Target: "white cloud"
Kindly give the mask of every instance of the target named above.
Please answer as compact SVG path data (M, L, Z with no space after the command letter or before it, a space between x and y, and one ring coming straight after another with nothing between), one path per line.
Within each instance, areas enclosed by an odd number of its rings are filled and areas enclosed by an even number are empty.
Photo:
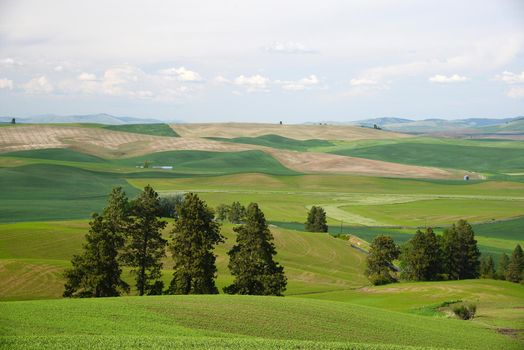
M231 81L223 76L219 75L214 78L213 81L218 84L222 84L231 83Z
M315 76L317 75L311 75L308 77L293 81L281 81L279 80L275 81L275 84L281 85L282 89L290 91L300 91L312 88L320 84L320 80Z
M507 71L505 71L501 74L496 76L495 78L508 84L524 83L524 71L519 74L520 73L515 73Z
M113 95L123 95L128 94L128 85L138 82L140 77L146 74L138 68L130 65L123 65L108 69L105 71L102 82L103 89L106 94Z
M63 93L72 94L107 95L117 97L123 97L133 99L163 101L179 101L190 96L194 93L199 91L204 87L203 84L191 84L190 87L182 85L182 83L175 75L173 79L166 79L165 75L159 72L153 73L147 73L138 67L127 64L114 66L107 69L100 75L84 72L73 79L66 79L61 81L58 86L58 90ZM178 74L185 79L190 79L186 70L178 70Z
M366 96L374 94L380 91L386 90L390 90L390 81L386 82L382 82L379 80L374 79L365 77L361 77L357 78L354 78L350 80L351 87L347 93L347 95L352 96Z
M248 76L240 75L234 80L234 84L245 87L248 91L252 92L257 91L269 91L268 86L270 83L270 79L257 74L258 75Z
M53 86L44 75L39 77L35 77L25 84L22 85L26 92L32 94L40 94L49 93L53 92L54 88Z
M12 90L13 88L13 81L5 78L0 78L0 89L5 89Z
M164 69L159 72L167 77L173 78L179 81L184 82L199 82L203 80L200 74L194 71L189 70L184 67L180 67L178 68L174 68Z
M54 71L58 72L62 72L64 69L64 67L60 65L55 67L54 66Z
M377 85L378 83L376 80L363 78L357 79L359 78L354 78L356 79L351 79L350 84L352 86L364 86Z
M14 60L16 59L11 58L7 57L9 58L0 59L0 65L10 67L8 66L22 65L22 63L18 61Z
M298 42L275 42L263 48L268 52L271 53L298 54L306 54L317 53L313 50Z
M482 71L496 68L504 65L513 60L522 48L522 35L513 35L503 39L499 38L490 38L472 43L465 47L462 52L452 55L448 55L448 58L440 59L435 58L423 60L415 60L410 62L395 64L372 67L363 71L355 80L368 81L374 81L378 84L383 84L387 85L386 80L394 78L402 78L424 74L429 74L435 71L478 70ZM470 79L455 74L450 77L438 74L430 78L430 81L437 83L448 83L465 81Z
M524 98L524 87L512 87L507 91L506 95L511 98Z
M443 84L450 83L456 83L465 82L469 80L469 78L456 74L449 76L447 76L438 74L429 78L429 81L435 83L445 83Z
M95 81L96 79L96 75L94 74L92 74L84 72L77 77L79 81Z

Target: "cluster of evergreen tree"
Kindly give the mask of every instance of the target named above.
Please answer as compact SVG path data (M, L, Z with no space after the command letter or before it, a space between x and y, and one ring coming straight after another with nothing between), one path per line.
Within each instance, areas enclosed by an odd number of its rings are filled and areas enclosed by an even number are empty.
M505 280L516 283L524 283L524 255L521 247L518 243L510 258L503 252L501 256L497 268L491 255L481 260L480 271L481 278L487 278Z
M215 263L214 247L225 240L220 233L220 226L215 220L213 211L195 194L189 193L182 199L178 198L165 206L154 189L147 185L137 198L130 202L121 188L114 188L109 197L108 204L101 214L93 214L82 253L72 257L72 268L65 271L65 297L109 297L129 293L131 287L121 278L123 266L128 266L135 277L135 285L138 295L173 294L217 294L218 290L215 284L217 270ZM287 283L282 267L272 259L276 252L265 218L257 204L251 203L245 215L245 224L236 227L237 243L229 252L231 273L235 276L234 284L225 288L226 293L273 295L282 295ZM171 215L176 218L169 246L174 263L173 279L166 291L161 280L162 261L168 243L161 234L167 223L158 218L165 214L165 208L172 208L177 211Z
M312 206L308 213L307 218L305 225L305 230L311 232L328 232L328 227L326 218L326 214L325 210L321 207L317 206Z
M246 216L246 208L236 201L231 204L232 205L220 204L216 209L217 219L221 221L227 220L232 223L239 224L245 220Z
M474 236L474 232L470 224L464 220L460 220L445 230L442 236L437 236L430 227L424 232L419 230L402 248L402 252L400 256L401 275L402 279L418 281L429 281L446 279L453 280L477 278L480 276L480 253Z

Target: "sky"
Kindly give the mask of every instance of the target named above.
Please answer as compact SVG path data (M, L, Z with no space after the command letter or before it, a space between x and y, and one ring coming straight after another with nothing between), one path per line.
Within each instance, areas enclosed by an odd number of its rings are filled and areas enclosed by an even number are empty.
M199 122L234 121L298 123L320 121L348 121L379 117L429 118L506 117L524 115L524 0L403 1L389 0L343 1L327 0L203 1L164 1L104 0L76 1L0 0L0 116L30 116L46 114L70 115L103 113L173 121Z

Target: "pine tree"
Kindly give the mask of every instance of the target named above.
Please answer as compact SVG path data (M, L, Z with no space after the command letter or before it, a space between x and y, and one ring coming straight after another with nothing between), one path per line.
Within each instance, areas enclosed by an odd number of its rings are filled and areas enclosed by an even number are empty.
M328 227L326 217L326 213L322 207L312 206L308 213L307 220L305 224L305 230L311 232L328 232Z
M509 263L507 269L505 277L506 277L506 280L513 282L518 283L522 280L522 276L524 268L524 255L520 244L517 244L513 252Z
M460 220L455 224L445 230L442 239L443 262L444 271L448 276L449 279L459 279L478 278L480 267L480 252L477 246L477 242L474 237L474 232L470 224L464 220Z
M233 284L223 289L226 293L233 294L264 295L270 295L281 296L286 289L287 281L283 267L273 260L273 256L277 254L273 241L273 237L268 227L263 213L256 203L251 203L247 209L245 225L233 228L237 234L236 243L228 253L230 260L228 267L235 278Z
M509 263L509 258L507 254L506 253L502 253L501 258L500 256L497 272L497 278L503 280L507 279L506 278L506 274Z
M482 258L480 266L480 276L481 278L485 278L494 279L496 275L495 272L495 264L493 259L491 255L490 254L487 258L485 257Z
M215 264L216 257L213 253L214 247L225 239L220 235L220 225L214 221L213 213L201 199L194 193L187 194L183 203L178 209L178 218L175 223L172 233L172 240L170 248L174 262L174 272L168 293L173 294L217 294L218 290L215 284L217 270Z
M428 281L437 280L441 271L441 253L438 239L432 229L428 228L425 232L418 230L414 236L403 246L400 258L402 271L402 278L418 281Z
M133 268L131 271L135 276L137 292L141 296L147 294L161 294L162 284L160 280L162 265L161 259L165 256L165 248L167 241L162 238L161 231L166 226L166 222L158 219L160 213L159 198L157 193L148 184L132 204L132 211L133 219L128 229L126 246L122 255L122 260L129 266Z
M216 216L218 220L223 221L227 219L230 211L230 206L223 204L221 204L216 207Z
M396 277L392 274L393 266L392 262L399 257L400 251L398 247L390 236L381 235L376 237L371 244L367 258L367 267L365 272L371 282L375 285L385 284L397 281Z
M129 292L129 285L120 278L122 272L117 259L119 251L123 246L124 242L123 234L128 224L128 203L127 198L121 188L117 187L113 189L109 197L108 204L101 215L94 213L90 225L90 229L86 236L86 242L83 246L83 253L72 257L72 268L67 270L64 275L66 279L64 297L103 297L118 296L123 292Z
M233 202L229 208L228 216L228 220L232 223L238 224L242 222L243 219L244 221L245 215L245 207L243 206L238 202Z

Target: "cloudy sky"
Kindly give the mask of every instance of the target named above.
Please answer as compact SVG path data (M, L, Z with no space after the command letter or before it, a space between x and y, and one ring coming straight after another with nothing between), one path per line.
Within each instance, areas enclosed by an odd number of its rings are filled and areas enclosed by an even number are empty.
M104 0L76 1L0 0L0 115L76 114L109 113L114 115L148 117L165 120L206 121L340 121L387 116L416 118L502 117L524 115L524 2L520 0L409 1L382 0L350 1L270 1L200 1L120 1Z

